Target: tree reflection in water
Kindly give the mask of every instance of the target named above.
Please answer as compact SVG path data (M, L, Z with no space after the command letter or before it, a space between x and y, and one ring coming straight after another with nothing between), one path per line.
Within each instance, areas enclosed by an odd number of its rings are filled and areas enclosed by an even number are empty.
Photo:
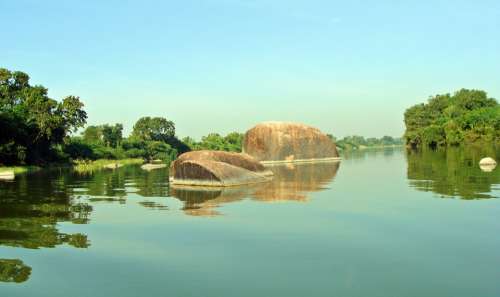
M492 146L483 146L481 147L452 148L437 150L431 150L429 149L416 151L410 150L407 151L407 161L408 165L407 174L410 186L421 191L430 191L440 195L444 198L450 198L457 197L468 200L495 198L500 198L495 194L494 187L500 185L500 170L496 169L489 172L484 172L478 165L481 158L486 156L490 156L498 160L500 156L500 148Z
M30 278L32 268L24 264L21 260L15 259L0 259L0 282L10 282L21 283L26 281Z
M87 248L91 245L87 235L81 233L71 234L62 233L59 229L59 223L88 224L93 207L89 204L104 201L125 203L129 194L133 193L139 196L148 197L168 197L168 170L159 170L152 172L145 172L137 166L131 166L118 170L106 170L80 173L62 169L38 172L30 175L20 175L12 182L0 182L0 246L31 249L52 248L64 244L77 248ZM0 263L0 282L21 282L27 280L32 270L20 260L2 259ZM140 205L153 209L167 209L165 205L152 201L138 201Z

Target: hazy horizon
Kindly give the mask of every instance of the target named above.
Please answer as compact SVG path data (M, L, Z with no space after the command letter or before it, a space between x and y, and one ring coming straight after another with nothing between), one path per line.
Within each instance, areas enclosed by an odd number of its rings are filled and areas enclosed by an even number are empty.
M153 1L87 1L83 3L60 1L22 1L0 3L0 17L8 26L4 31L4 46L0 48L1 67L26 72L32 77L32 84L41 84L48 88L50 96L58 100L67 95L79 95L89 116L88 124L123 123L127 134L137 119L143 116L162 116L175 122L178 135L198 138L211 132L225 134L232 131L244 132L259 122L272 120L303 122L339 137L356 134L368 137L401 136L404 130L403 111L412 105L423 102L431 95L453 92L461 88L484 89L491 97L500 98L498 79L500 72L500 3L493 1L423 1L405 4L394 1L379 1L375 3L324 1L188 1L180 3Z

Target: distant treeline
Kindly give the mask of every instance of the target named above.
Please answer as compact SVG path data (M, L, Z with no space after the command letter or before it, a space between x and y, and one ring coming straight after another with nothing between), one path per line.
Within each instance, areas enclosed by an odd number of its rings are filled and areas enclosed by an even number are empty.
M329 137L336 143L337 147L343 150L355 150L367 148L388 147L397 146L401 146L404 144L404 140L401 138L396 138L389 136L384 136L381 138L377 138L373 137L367 138L360 136L355 135L353 136L347 136L341 139L337 139L332 135L328 134Z
M415 148L424 146L429 147L448 146L452 146L475 143L491 143L500 141L500 106L495 98L489 98L486 92L479 90L473 90L463 89L456 92L452 95L448 94L434 96L429 98L427 103L419 104L407 109L404 115L404 119L406 126L406 131L404 137L407 145Z

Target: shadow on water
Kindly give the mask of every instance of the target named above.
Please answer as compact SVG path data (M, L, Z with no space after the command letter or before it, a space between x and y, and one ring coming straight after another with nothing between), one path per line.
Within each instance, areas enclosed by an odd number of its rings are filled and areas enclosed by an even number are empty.
M333 180L337 173L340 163L334 163L298 164L293 164L274 166L270 167L274 174L273 180L269 182L260 184L239 187L223 188L205 188L201 189L196 187L181 187L171 189L171 195L184 202L184 210L187 215L208 216L221 215L214 209L224 204L242 200L248 198L258 201L266 202L279 201L307 201L308 193L323 190Z
M482 147L451 148L439 150L421 150L417 151L407 150L407 175L410 186L420 191L433 192L440 195L443 198L452 198L456 197L469 200L495 198L499 198L497 190L500 184L500 170L497 168L489 172L482 171L479 165L479 161L486 156L490 156L497 160L500 158L500 148L491 146L486 146Z

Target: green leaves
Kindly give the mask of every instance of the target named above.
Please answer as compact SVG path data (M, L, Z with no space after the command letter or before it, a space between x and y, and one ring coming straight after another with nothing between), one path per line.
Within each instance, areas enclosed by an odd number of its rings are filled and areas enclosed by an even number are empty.
M429 99L427 104L418 104L406 110L405 115L405 122L406 128L405 137L407 145L415 147L422 145L433 146L458 145L464 143L482 141L490 142L495 141L500 141L500 108L496 100L488 97L486 92L479 90L460 89L451 96L449 94L441 95L437 95Z
M238 152L242 152L242 143L244 135L241 133L236 132L232 132L225 136L221 136L220 134L216 133L211 133L207 135L202 137L201 142L197 142L192 139L188 137L183 139L184 143L185 143L193 150L216 150Z
M133 128L132 136L140 140L147 141L160 141L167 142L175 136L175 126L173 122L161 117L143 117L137 121Z
M12 72L6 69L0 68L0 120L5 128L0 137L0 160L5 163L21 163L25 162L34 163L44 162L56 155L54 147L63 143L64 138L85 124L87 117L83 104L77 96L68 96L60 102L48 97L48 89L42 86L30 86L29 81L29 76L25 73L18 71ZM16 147L19 151L14 155L9 148Z

